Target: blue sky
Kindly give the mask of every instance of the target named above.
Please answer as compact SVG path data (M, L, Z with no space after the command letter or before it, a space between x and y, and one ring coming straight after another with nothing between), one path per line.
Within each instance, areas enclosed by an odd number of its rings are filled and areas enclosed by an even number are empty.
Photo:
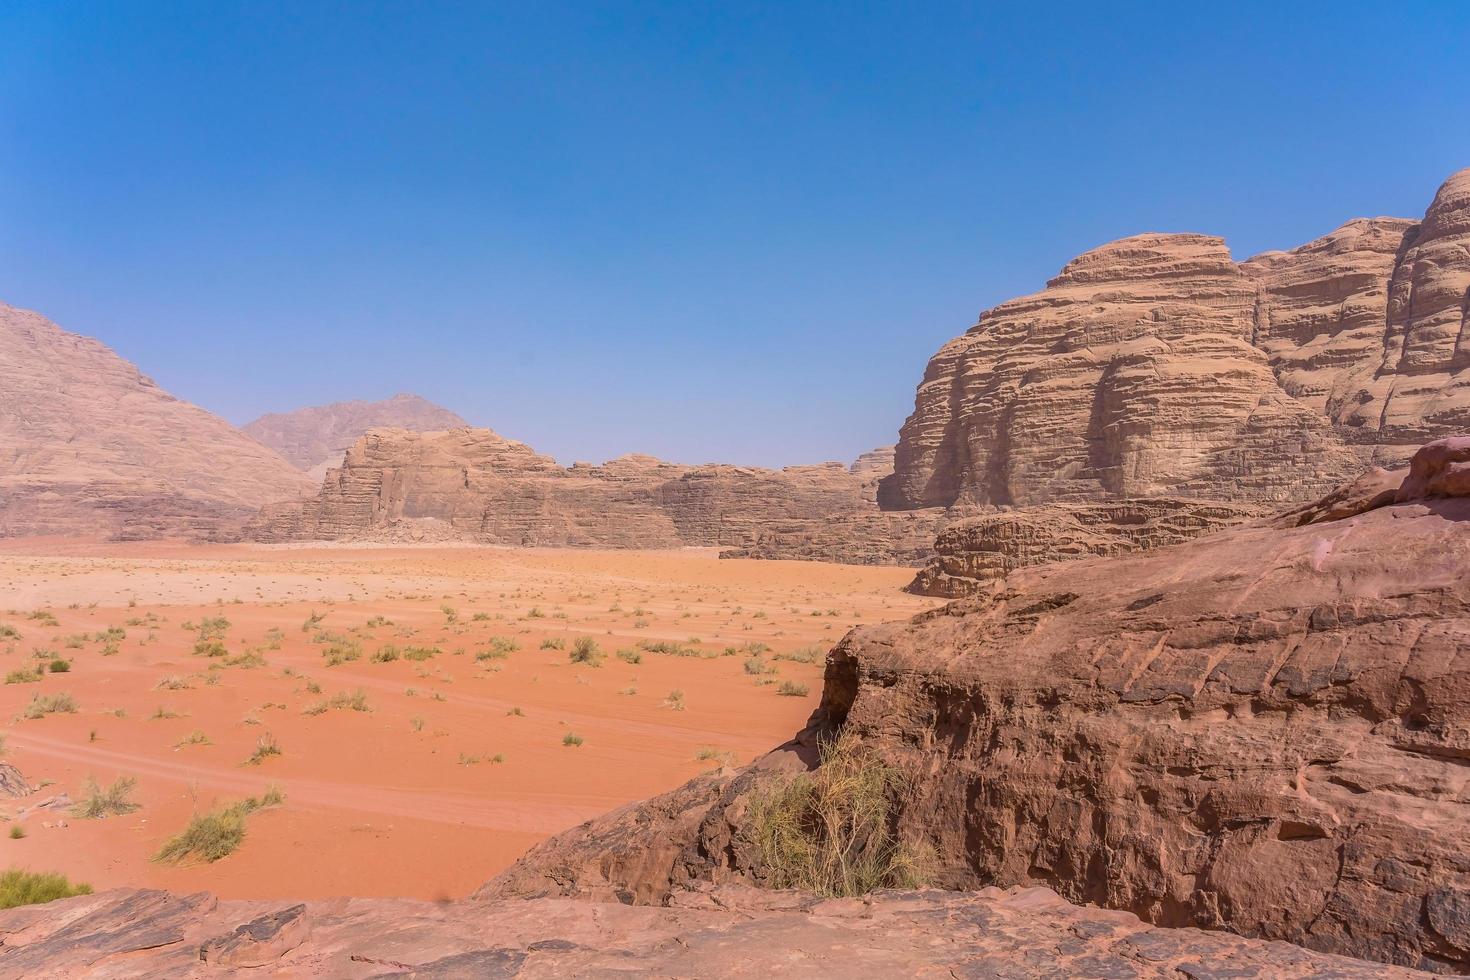
M0 3L0 299L106 341L172 391L239 423L265 411L412 390L567 461L645 451L676 460L780 464L842 458L894 439L929 355L994 302L1039 288L1072 255L1115 237L1150 230L1222 233L1238 257L1304 242L1359 214L1420 215L1441 179L1470 161L1470 3L1186 4L572 3L568 4L278 3Z

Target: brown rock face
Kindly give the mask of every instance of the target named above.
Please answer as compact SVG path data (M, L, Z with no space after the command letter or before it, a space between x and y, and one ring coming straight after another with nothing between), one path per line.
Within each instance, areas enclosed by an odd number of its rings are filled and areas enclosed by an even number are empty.
M456 414L414 394L399 394L388 399L372 402L357 400L299 409L291 412L266 414L242 427L242 431L274 450L294 465L320 479L328 465L337 465L348 448L371 429L392 428L421 432L460 428L469 425Z
M1442 495L1388 502L1377 492L1372 507L1350 516L1289 527L1241 526L1162 550L1015 570L991 592L900 623L854 630L830 653L822 705L799 739L741 773L710 780L547 841L487 889L487 894L598 894L614 888L654 898L692 880L762 877L743 825L747 793L774 769L812 763L815 739L842 726L908 775L897 832L933 845L941 863L937 883L953 887L1045 885L1072 899L1130 911L1160 925L1201 926L1441 972L1470 970L1470 575L1470 497ZM1457 493L1466 444L1453 440L1425 448L1411 469L1441 493ZM621 824L625 854L651 839L645 862L598 863Z
M203 534L244 520L261 502L310 492L311 481L275 454L208 412L171 396L102 343L64 331L37 314L0 304L0 361L6 373L0 388L0 535L88 534L136 537Z
M1090 505L1052 504L950 522L934 543L934 555L906 590L916 594L952 598L977 594L1018 568L1045 563L1115 555L1175 544L1260 516L1261 508L1255 505L1159 498Z
M316 499L265 508L245 533L254 540L375 538L426 525L472 540L509 545L623 548L724 547L764 557L814 557L863 563L923 561L943 515L882 515L873 502L874 477L834 463L773 470L723 465L681 466L646 456L626 456L598 466L582 463L568 467L487 429L463 428L445 432L371 431L350 448L340 468L329 470Z
M304 977L463 980L605 977L613 976L874 978L947 977L1117 977L1121 978L1334 977L1344 980L1409 977L1411 973L1271 943L1186 929L1155 929L1124 913L1072 906L1044 888L958 894L933 891L885 894L861 901L823 901L797 894L731 887L680 894L669 908L556 900L433 903L384 899L343 899L315 903L221 902L207 894L176 896L156 891L121 890L0 912L0 976L7 980L84 977Z
M1395 218L1358 219L1291 252L1272 252L1236 265L1219 239L1198 235L1143 235L1102 246L1075 259L1041 292L988 310L968 333L944 346L930 362L896 451L895 473L881 486L879 500L888 511L967 503L1024 505L1167 496L1262 502L1307 501L1325 493L1365 461L1398 467L1423 442L1470 426L1470 169L1445 182L1421 222Z
M1373 460L1399 466L1423 440L1463 430L1470 424L1470 332L1466 327L1470 300L1470 169L1455 174L1440 188L1421 223L1389 219L1355 220L1332 234L1287 253L1269 253L1244 262L1242 269L1261 283L1264 293L1258 344L1267 352L1286 389L1325 413L1351 441L1370 447Z
M931 360L896 450L896 472L880 485L879 504L891 510L964 504L1023 505L1167 496L1254 502L1290 500L1326 492L1360 467L1319 414L1281 390L1264 355L1252 345L1258 287L1232 262L1223 240L1200 235L1143 235L1104 245L1071 261L1044 291L988 310L968 333L948 344Z

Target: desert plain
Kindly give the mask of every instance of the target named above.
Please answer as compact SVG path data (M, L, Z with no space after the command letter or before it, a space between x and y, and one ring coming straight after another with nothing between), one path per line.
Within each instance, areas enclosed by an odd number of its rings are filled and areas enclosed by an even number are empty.
M619 805L662 792L711 767L745 764L798 730L820 696L824 651L853 625L900 618L937 603L900 592L911 570L798 562L717 560L714 549L636 552L506 548L223 545L33 538L0 544L1 713L10 723L4 757L42 790L4 807L10 864L54 869L98 888L147 885L183 892L207 889L227 898L393 896L443 899L466 895L541 840ZM196 814L267 793L275 787L285 802L251 813L242 847L219 861L160 862L153 858ZM82 819L73 811L89 778L105 788L132 779L131 813ZM34 697L69 694L75 710L24 717ZM573 662L578 639L595 644L585 662Z

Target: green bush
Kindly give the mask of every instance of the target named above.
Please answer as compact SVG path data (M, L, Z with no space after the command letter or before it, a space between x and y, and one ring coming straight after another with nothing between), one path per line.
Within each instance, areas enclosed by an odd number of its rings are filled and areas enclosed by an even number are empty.
M154 862L179 864L192 857L211 863L234 852L244 840L247 816L260 809L280 805L285 798L279 789L272 787L260 798L248 798L238 803L193 816L183 832L168 840L153 857Z
M926 851L899 843L893 832L897 801L904 788L898 772L862 747L855 737L845 734L820 746L820 765L812 772L774 780L751 793L746 834L758 849L764 879L773 888L801 888L828 896L858 896L880 888L913 888L924 884L931 857Z
M11 869L0 874L0 910L35 904L41 904L64 898L90 894L93 888L83 883L73 884L63 875L55 873L40 873Z
M124 815L139 809L139 805L131 801L130 797L136 786L136 778L123 776L119 777L106 789L102 788L94 777L89 776L83 785L81 802L75 805L72 810L74 816L84 819L100 819L110 816Z

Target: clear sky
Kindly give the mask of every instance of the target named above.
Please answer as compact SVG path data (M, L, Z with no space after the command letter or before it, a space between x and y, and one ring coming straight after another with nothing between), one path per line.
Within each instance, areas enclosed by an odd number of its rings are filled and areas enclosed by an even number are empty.
M262 412L412 390L569 462L643 450L676 460L782 464L848 457L894 439L929 355L997 301L1036 289L1072 255L1112 238L1152 230L1222 233L1238 257L1302 243L1357 215L1420 215L1441 179L1470 163L1470 3L1068 4L986 3L608 3L0 2L0 298L107 342L172 391L241 424Z

